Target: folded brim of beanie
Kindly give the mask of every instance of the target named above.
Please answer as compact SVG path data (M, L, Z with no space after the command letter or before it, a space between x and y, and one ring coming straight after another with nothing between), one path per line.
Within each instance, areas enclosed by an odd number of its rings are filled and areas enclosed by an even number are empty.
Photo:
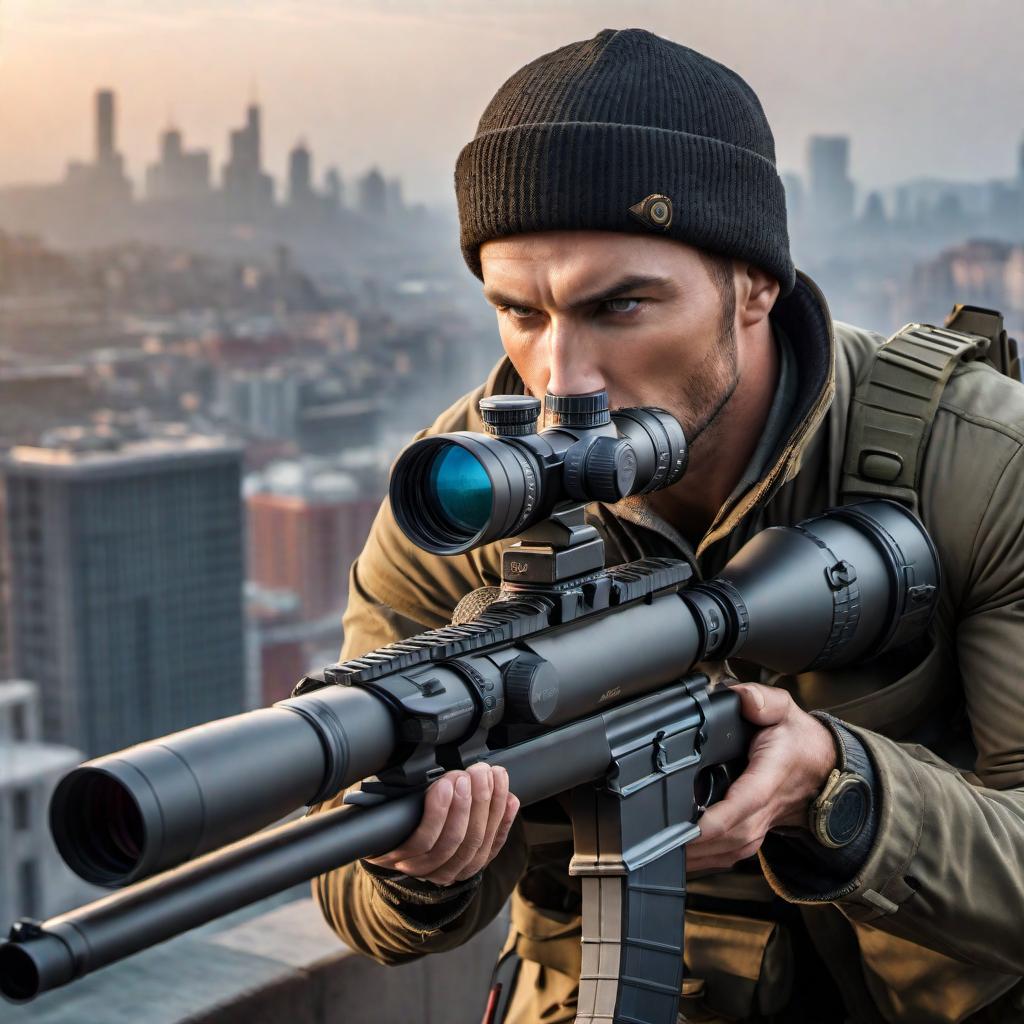
M583 229L635 232L672 238L708 251L745 259L771 273L780 283L782 296L792 291L796 273L789 257L784 187L773 163L750 150L704 136L660 128L595 122L546 122L484 132L464 147L458 158L455 175L463 254L472 272L482 279L479 250L484 240L537 231ZM671 200L671 222L664 228L645 220L629 210L654 194Z

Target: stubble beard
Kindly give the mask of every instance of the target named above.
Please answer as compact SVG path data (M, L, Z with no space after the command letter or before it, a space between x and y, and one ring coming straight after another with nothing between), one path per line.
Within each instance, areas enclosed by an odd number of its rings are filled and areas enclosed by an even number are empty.
M702 440L702 450L718 431L723 413L738 385L737 350L733 317L734 310L726 308L723 313L718 339L682 388L677 405L679 416L691 452L698 440Z

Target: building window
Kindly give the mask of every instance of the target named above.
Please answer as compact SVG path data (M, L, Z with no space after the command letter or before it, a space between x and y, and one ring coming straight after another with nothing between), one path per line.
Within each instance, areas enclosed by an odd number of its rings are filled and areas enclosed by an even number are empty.
M15 830L20 831L27 831L30 827L31 816L30 813L30 791L25 789L18 789L14 791L13 812Z

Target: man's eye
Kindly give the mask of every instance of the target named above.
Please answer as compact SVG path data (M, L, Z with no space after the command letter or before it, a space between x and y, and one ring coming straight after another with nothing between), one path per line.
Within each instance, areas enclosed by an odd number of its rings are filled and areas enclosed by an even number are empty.
M537 311L532 308L523 306L499 306L499 311L508 313L515 318L520 319L526 319L534 315Z
M628 313L632 312L639 307L641 300L634 298L615 298L606 301L605 305L608 310L615 313Z

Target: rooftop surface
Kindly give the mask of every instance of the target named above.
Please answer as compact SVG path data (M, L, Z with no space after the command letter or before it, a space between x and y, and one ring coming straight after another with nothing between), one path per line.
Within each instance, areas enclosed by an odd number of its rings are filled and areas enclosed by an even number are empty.
M500 917L467 945L448 953L425 958L400 967L382 967L348 949L328 928L304 885L110 966L26 1004L16 1006L0 1000L0 1024L242 1024L478 1024L484 1009L490 972L506 929L506 918Z

